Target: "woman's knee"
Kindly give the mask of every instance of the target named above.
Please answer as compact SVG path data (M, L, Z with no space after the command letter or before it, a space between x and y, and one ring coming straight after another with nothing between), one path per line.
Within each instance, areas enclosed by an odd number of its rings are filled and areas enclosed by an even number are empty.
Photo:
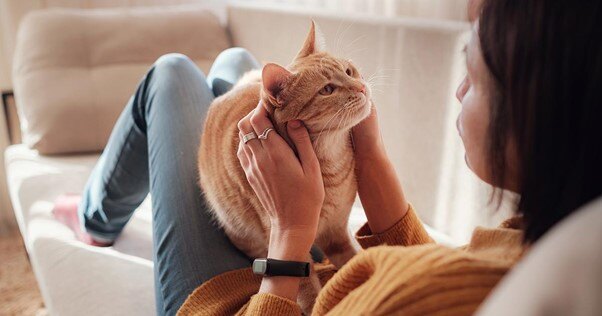
M259 62L255 58L247 49L240 47L233 47L225 50L220 53L214 62L217 63L224 62L230 65L240 69L254 69L260 66Z
M170 53L160 56L156 61L153 66L154 72L161 76L171 76L175 75L180 78L192 75L197 76L200 74L203 78L204 75L192 60L187 56L183 54L177 53Z
M175 107L180 108L195 108L202 105L207 107L213 99L213 94L207 84L205 75L203 73L190 58L183 54L171 53L162 56L156 61L146 77L146 82L142 86L145 90L145 95L153 95L154 102L152 104L145 104L146 111L149 111L151 107L155 109L154 111L161 111L165 110L170 111ZM188 111L177 111L182 115L188 115ZM172 116L176 115L170 112Z

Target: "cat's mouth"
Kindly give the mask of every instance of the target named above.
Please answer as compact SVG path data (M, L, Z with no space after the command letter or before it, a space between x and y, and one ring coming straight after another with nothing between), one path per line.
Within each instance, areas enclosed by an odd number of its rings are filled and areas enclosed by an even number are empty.
M348 127L349 128L350 128L356 125L364 119L370 114L371 106L370 99L365 97L365 101L349 110L352 111L354 117L356 117L355 123Z
M358 102L355 102L349 110L353 113L354 118L358 121L348 127L350 128L354 126L360 122L370 114L371 106L371 93L370 89L366 84L366 93L360 96ZM347 114L350 115L352 114Z
M309 130L310 136L316 136L323 134L346 132L359 123L364 119L369 116L371 110L370 91L368 90L364 95L360 96L350 103L341 106L336 110L322 117L321 121L305 121L306 126Z
M347 131L353 127L358 124L370 114L370 101L366 96L363 101L353 104L345 109L340 113L340 117L336 123L333 130L343 131Z

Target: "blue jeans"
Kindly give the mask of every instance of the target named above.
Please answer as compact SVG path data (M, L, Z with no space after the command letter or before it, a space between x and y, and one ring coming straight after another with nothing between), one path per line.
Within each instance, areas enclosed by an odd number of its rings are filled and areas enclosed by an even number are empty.
M223 52L217 57L207 78L189 58L179 54L170 54L159 58L143 79L117 121L107 145L87 183L79 209L80 220L86 231L97 240L112 241L116 239L132 215L150 191L152 196L153 256L154 261L156 304L158 315L174 315L187 297L197 287L209 279L224 272L251 266L251 259L234 247L222 230L213 225L198 184L197 154L202 126L209 106L214 98L228 91L243 73L261 66L245 49L231 48Z

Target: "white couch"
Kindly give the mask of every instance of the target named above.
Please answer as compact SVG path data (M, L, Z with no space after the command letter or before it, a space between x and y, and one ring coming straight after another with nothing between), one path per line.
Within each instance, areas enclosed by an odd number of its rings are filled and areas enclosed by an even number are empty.
M15 92L22 122L25 144L11 146L4 152L10 194L20 229L48 310L54 315L154 315L150 210L148 200L136 213L115 245L110 248L90 247L76 241L68 229L54 220L51 215L52 203L58 194L81 191L116 118L141 77L154 59L167 52L176 51L189 55L206 72L215 54L215 40L204 43L197 40L208 35L202 32L207 26L191 27L189 23L196 23L193 7L186 7L185 22L169 9L153 10L51 11L39 12L27 17L18 36L14 72ZM224 38L231 45L247 47L262 61L274 61L285 63L293 56L306 32L311 16L324 28L326 37L334 38L338 29L353 22L355 31L373 38L370 42L398 40L406 46L405 53L415 61L415 54L425 53L427 57L415 63L424 71L419 81L433 81L432 86L443 91L435 95L430 91L403 91L413 98L407 101L408 115L419 114L440 102L447 104L451 96L446 96L457 76L457 58L439 59L459 46L467 25L457 22L433 22L411 19L372 19L329 16L324 14L287 10L281 11L249 5L233 5L227 12L230 38ZM126 26L107 24L111 17L123 22L126 14L128 23L150 23L149 14L162 21L162 27L149 34L131 32ZM370 52L356 54L359 64L369 71L378 67ZM439 177L434 175L421 181L423 188L409 190L421 192L425 204L432 194L428 184ZM385 116L397 111L385 93L377 92ZM361 209L355 207L349 229L356 230L365 220ZM400 85L414 84L411 74L396 79ZM452 246L456 242L431 230L436 238ZM278 51L263 44L270 40L278 42ZM381 54L388 54L391 47L380 47ZM275 27L287 23L286 33ZM448 117L439 115L438 120L446 121ZM217 31L212 28L211 35L215 39ZM199 42L186 42L193 37ZM94 152L89 154L76 153L82 151ZM443 74L450 80L440 80ZM451 55L458 57L459 49ZM432 147L443 145L438 141Z
M139 208L114 246L110 248L90 247L76 241L68 229L54 220L50 213L54 199L61 193L80 192L98 156L98 152L87 154L73 153L82 150L97 151L102 148L114 120L135 87L136 81L159 54L175 50L189 54L205 72L211 63L211 50L206 46L168 40L185 32L184 40L206 36L196 28L180 28L178 22L166 23L151 36L167 36L161 46L147 40L148 49L127 55L133 59L121 60L121 52L132 53L132 47L127 28L121 28L118 36L99 36L98 42L88 43L82 56L92 55L91 61L110 60L109 64L85 64L91 73L101 71L103 76L82 76L65 86L65 78L48 76L45 68L50 68L58 76L84 67L60 58L61 49L80 48L81 44L59 36L65 43L58 45L51 41L52 50L45 49L43 34L54 13L48 12L29 17L25 24L33 34L21 33L17 42L28 50L26 54L15 54L15 88L27 144L10 146L5 153L5 158L10 194L20 229L48 310L53 315L154 315L151 236L149 199ZM337 16L302 10L279 10L246 4L232 6L220 15L226 19L229 32L228 45L245 46L262 61L288 62L306 32L309 18L313 17L322 28L330 48L336 52L350 55L366 74L394 65L388 72L387 84L375 92L389 154L394 160L409 196L423 219L437 226L469 234L475 224L485 220L464 220L481 210L473 198L481 190L462 168L461 147L454 131L453 88L463 71L460 51L468 25L460 22L397 18L371 18L357 15ZM558 311L588 315L600 314L600 283L586 281L599 280L602 254L598 245L602 216L602 199L551 232L501 285L482 307L481 315L544 314L560 305ZM93 124L87 116L74 117L91 126L103 125L93 133L82 134L81 123L73 127L56 115L82 110L91 105ZM68 92L80 83L93 89L111 87L110 97L96 98L78 91ZM348 30L355 37L362 37L362 52L353 44L346 48L338 45ZM360 208L355 207L352 214L350 230L354 230L365 221ZM139 15L156 14L137 10L123 12L133 24L142 23ZM429 228L431 235L445 244L456 246L458 239L450 239ZM100 28L84 29L80 29L79 40L99 35ZM66 15L97 14L106 17L116 13L112 11L78 12ZM157 18L164 18L172 12L163 8ZM559 284L570 286L573 296L566 296L565 288ZM590 264L582 265L575 260L585 259ZM43 64L54 57L55 65ZM38 89L32 89L31 82L38 82ZM558 257L558 250L568 255ZM579 283L592 286L578 288ZM62 91L46 90L49 86ZM98 121L94 114L102 116Z
M51 214L52 203L58 195L68 192L81 192L88 176L98 157L96 154L55 157L42 156L25 145L13 145L6 150L5 157L9 187L15 213L47 310L53 315L154 315L154 300L152 262L152 241L150 209L145 201L141 210L136 212L123 234L111 248L101 248L88 246L75 240L73 233L65 226L54 220Z

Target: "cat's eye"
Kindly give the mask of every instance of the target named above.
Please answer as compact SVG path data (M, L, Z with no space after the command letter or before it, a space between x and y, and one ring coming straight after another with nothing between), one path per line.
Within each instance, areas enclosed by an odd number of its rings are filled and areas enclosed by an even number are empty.
M318 92L322 95L328 95L332 94L335 89L335 88L332 84L328 84L326 85Z
M346 73L348 76L352 76L353 72L352 72L351 68L347 68Z

